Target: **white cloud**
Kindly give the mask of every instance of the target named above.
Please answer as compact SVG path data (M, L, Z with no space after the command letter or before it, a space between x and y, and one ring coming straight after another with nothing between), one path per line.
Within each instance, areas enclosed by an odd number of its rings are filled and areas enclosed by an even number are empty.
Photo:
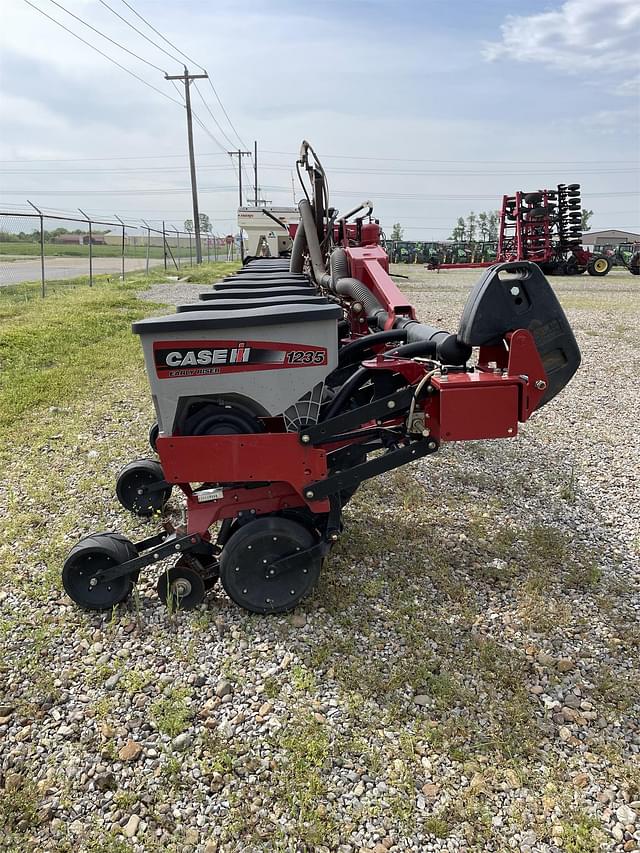
M509 15L501 27L502 40L485 45L484 54L486 59L497 60L505 58L523 62L539 63L548 67L582 75L607 74L624 75L625 79L619 93L637 94L637 88L627 78L640 67L640 4L635 0L567 0L558 9L530 15ZM605 84L610 87L610 79Z

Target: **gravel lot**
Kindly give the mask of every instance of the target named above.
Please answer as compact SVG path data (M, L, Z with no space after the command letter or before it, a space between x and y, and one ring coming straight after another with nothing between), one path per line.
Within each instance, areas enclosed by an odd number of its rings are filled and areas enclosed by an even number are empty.
M525 853L628 851L640 848L640 581L638 327L638 279L616 270L606 278L552 279L573 324L583 353L583 368L565 392L528 422L514 441L448 445L432 457L362 487L346 512L346 532L327 562L317 592L295 615L262 618L241 612L217 589L201 611L168 615L154 594L156 573L148 570L129 606L108 615L82 614L62 593L58 577L65 552L82 534L115 528L137 539L154 526L126 515L113 496L113 479L124 462L147 454L146 433L151 411L144 372L116 378L98 398L44 412L25 426L24 441L3 464L0 623L3 650L0 681L0 849L15 851L340 851L521 851ZM475 274L398 267L411 281L401 283L424 319L454 329ZM158 284L148 296L156 301L189 301L203 286Z

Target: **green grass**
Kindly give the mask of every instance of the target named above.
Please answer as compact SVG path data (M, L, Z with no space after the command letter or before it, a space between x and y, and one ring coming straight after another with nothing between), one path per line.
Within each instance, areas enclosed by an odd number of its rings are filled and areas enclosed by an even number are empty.
M45 299L25 299L0 289L0 428L13 426L27 414L48 406L64 406L78 396L100 387L102 383L118 375L128 376L133 369L142 369L143 361L139 338L131 332L131 322L153 312L155 305L138 300L136 292L164 278L164 272L155 271L146 276L141 273L131 275L123 281L101 277L93 288L88 287L86 277L65 283L65 287L48 294ZM237 265L211 263L197 269L194 275L200 280L211 282L226 274Z
M89 257L89 245L71 244L44 243L44 257ZM40 257L41 248L39 242L17 242L0 242L0 256ZM121 257L122 251L121 243L109 245L92 245L92 254L94 258L104 257L108 258ZM135 246L125 244L125 258L146 258L147 251L145 245ZM181 258L195 257L195 242L190 252L189 246L171 247L171 251L175 258L179 254ZM149 246L149 258L162 258L165 254L162 246ZM203 255L207 255L206 244L203 244ZM219 248L219 255L221 258L224 250ZM209 253L214 254L212 246ZM168 235L169 243L172 235Z

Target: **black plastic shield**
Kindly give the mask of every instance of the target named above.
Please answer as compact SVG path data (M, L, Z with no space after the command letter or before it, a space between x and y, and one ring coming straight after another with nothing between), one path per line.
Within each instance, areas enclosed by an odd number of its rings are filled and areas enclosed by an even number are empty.
M464 308L457 337L469 346L499 345L507 332L522 329L529 331L534 339L548 377L548 388L539 406L546 404L565 387L577 370L581 361L580 351L568 320L552 288L538 266L534 262L503 262L487 269L472 291Z

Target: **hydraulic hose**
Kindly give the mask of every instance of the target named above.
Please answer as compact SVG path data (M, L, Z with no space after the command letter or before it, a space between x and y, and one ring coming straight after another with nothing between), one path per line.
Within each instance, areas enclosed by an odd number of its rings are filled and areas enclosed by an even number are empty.
M300 220L295 234L293 242L289 268L290 273L303 273L304 258L303 257L306 246L306 242L304 226Z
M300 219L303 226L315 281L319 286L330 287L331 281L323 260L321 248L317 233L313 212L310 204L306 199L302 199L299 204Z
M368 378L370 371L366 368L360 367L340 389L331 402L325 414L323 415L322 420L326 420L339 413L344 404L348 401L351 396L363 383Z
M375 346L395 342L406 342L407 334L405 329L394 329L367 335L352 342L342 347L339 353L338 366L343 367L360 360L365 352Z

